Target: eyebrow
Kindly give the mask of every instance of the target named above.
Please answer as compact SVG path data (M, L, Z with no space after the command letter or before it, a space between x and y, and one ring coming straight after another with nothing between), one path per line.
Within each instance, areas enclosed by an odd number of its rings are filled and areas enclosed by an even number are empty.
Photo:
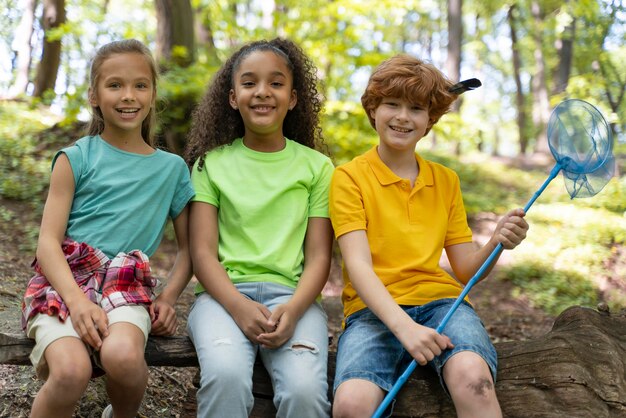
M271 73L270 76L279 76L286 77L286 74L280 71L275 71ZM241 74L240 77L241 78L248 76L254 76L258 75L254 72L250 71Z

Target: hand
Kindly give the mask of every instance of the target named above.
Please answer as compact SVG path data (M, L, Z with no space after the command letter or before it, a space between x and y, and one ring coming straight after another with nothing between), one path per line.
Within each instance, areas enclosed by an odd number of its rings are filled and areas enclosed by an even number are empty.
M499 221L494 232L493 237L497 242L502 244L504 249L513 249L525 239L529 226L524 218L526 214L521 207L510 211Z
M166 336L174 335L178 327L176 310L172 304L165 300L161 293L153 302L150 306L150 314L152 326L151 327L151 334Z
M454 346L448 336L437 333L434 329L417 324L414 321L411 326L406 328L398 337L401 343L416 361L420 365L425 365L443 352L444 350L454 348Z
M233 318L239 327L249 340L254 343L258 343L257 338L262 333L273 331L273 328L269 326L268 321L271 315L270 310L264 305L246 298L242 297L242 301L236 305L236 309L230 312Z
M289 308L288 304L283 304L276 307L267 321L267 325L272 331L260 334L256 340L265 348L275 349L281 346L293 336L295 329L298 320Z
M84 297L68 306L73 327L83 341L98 351L102 344L102 339L108 336L108 318L105 311L99 306Z

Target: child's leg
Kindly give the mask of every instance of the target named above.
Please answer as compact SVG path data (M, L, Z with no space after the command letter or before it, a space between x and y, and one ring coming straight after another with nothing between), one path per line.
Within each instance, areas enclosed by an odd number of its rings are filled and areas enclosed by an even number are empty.
M370 417L374 412L382 401L385 393L380 387L369 381L361 379L349 379L340 384L336 391L333 406L333 418L364 417Z
M318 304L313 304L298 321L293 337L277 349L261 349L260 353L265 366L272 378L274 389L274 403L277 407L277 417L305 418L327 417L330 412L330 404L328 400L327 366L328 352L328 334L326 314ZM263 294L272 293L283 296L273 297L267 306L271 309L278 304L286 303L292 296L293 290L284 286L269 284L265 283ZM288 291L286 295L284 289Z
M489 368L483 358L471 351L463 351L452 356L446 363L443 369L443 376L455 406L459 418L482 417L486 418L491 417L498 418L503 416L496 396L494 383Z
M197 393L197 417L214 417L247 418L252 409L254 400L252 393L252 375L257 349L246 337L226 310L215 300L204 292L196 300L189 315L187 325L189 335L194 344L197 354L201 372L200 388Z
M462 302L444 329L443 334L447 335L455 346L452 350L447 350L430 363L438 372L455 405L458 417L463 418L472 417L489 418L502 416L496 395L494 382L497 368L497 354L480 319L472 307ZM424 325L436 328L454 303L454 299L446 299L430 303L422 307L418 321L424 320Z
M39 314L29 322L27 329L27 335L36 340L36 344L31 353L31 359L39 377L46 380L32 404L31 417L71 417L76 405L86 389L92 373L92 367L88 350L72 326L70 318L67 319L65 323L61 323L56 316L52 317L44 314Z
M335 379L335 395L333 405L333 416L337 418L354 417L370 417L383 400L385 392L391 389L399 374L409 364L410 358L398 340L380 320L368 309L363 309L347 318L345 329L339 340L337 356ZM391 413L391 406L387 412Z
M99 360L103 369L106 373L106 388L112 405L115 418L135 417L142 401L147 384L148 376L148 369L144 357L144 350L150 327L150 318L146 309L140 306L125 306L115 309L109 313L109 335L104 339L99 355Z

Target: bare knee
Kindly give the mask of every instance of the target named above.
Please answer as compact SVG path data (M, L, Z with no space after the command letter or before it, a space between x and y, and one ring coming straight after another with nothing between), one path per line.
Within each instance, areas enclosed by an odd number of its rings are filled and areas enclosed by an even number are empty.
M143 346L135 344L131 341L125 341L121 339L117 339L109 344L102 347L100 354L100 358L102 365L108 376L114 379L118 377L126 379L133 376L140 377L147 372L147 366L145 362Z
M47 382L54 387L61 389L67 393L83 393L89 382L92 372L91 362L87 361L76 361L74 362L65 362L61 364L51 364Z
M462 352L450 358L444 369L444 379L449 390L456 408L459 417L472 417L476 416L489 417L496 417L501 416L500 409L495 390L495 386L491 374L489 367L481 357L474 353L466 352ZM482 415L477 415L479 410Z
M337 390L333 404L333 418L348 418L367 417L372 415L383 398L383 391L376 385L368 381L357 379L353 379L342 383Z
M83 392L86 388L89 382L92 372L92 365L87 350L83 344L79 339L71 338L61 338L50 345L46 350L44 356L48 366L47 384L52 387L59 388L67 393Z

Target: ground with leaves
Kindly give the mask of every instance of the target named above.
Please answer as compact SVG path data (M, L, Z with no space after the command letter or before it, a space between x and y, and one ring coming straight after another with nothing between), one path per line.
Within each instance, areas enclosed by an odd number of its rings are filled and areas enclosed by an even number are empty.
M25 202L1 200L3 222L0 227L0 329L4 332L21 333L19 325L20 301L26 283L31 274L32 248L25 246L26 238L37 232L38 216ZM511 284L495 279L478 284L471 294L472 299L494 341L523 340L542 335L550 329L553 318L530 306L526 299L511 297ZM150 368L149 386L140 413L140 417L175 417L194 416L184 408L189 408L189 392L196 369L187 369L163 367ZM41 385L34 375L30 367L14 366L0 366L0 417L27 417L33 399ZM340 330L341 308L339 297L341 282L339 261L335 260L329 281L324 291L323 304L329 316L329 331L333 337L333 350ZM92 381L76 412L76 417L99 417L107 402L104 387L104 380L100 378ZM164 277L173 258L174 248L171 242L165 241L151 261L158 277ZM484 241L495 225L495 216L476 216L472 225L477 242ZM178 308L180 323L178 333L184 334L186 317L193 300L192 283L180 298ZM506 263L508 254L504 253L501 263Z

